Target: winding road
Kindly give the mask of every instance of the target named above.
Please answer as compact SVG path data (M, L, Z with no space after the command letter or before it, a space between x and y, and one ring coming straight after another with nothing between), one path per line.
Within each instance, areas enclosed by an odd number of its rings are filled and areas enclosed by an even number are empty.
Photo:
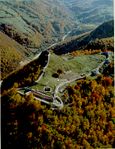
M72 79L68 81L69 80L66 80L57 85L55 89L54 94L53 96L49 96L44 93L43 93L40 91L36 91L32 89L29 88L29 91L26 93L28 93L32 92L36 100L38 100L46 104L51 105L51 108L54 109L56 108L61 109L64 107L64 104L60 97L58 95L60 91L61 88L65 88L63 86L67 84L71 83L80 79L82 79L86 77L91 75L91 73L87 73L89 74L85 74L83 77L82 74L78 76L78 75L74 78L72 78ZM48 66L50 59L50 53L48 53L48 59L47 63L43 69L43 73L40 76L36 82L38 83L41 79L45 71L45 70ZM99 74L99 70L104 64L107 59L107 57L103 62L99 64L99 66L91 71L92 73L92 71L96 71L97 74ZM67 36L72 32L70 30L67 34L62 37L62 41L64 41ZM42 52L40 52L40 53L36 55L33 59L34 60L38 58L42 55ZM48 49L58 44L58 43L59 42L55 43L48 47L47 50L44 50L48 52ZM18 91L21 95L22 93L19 88ZM0 85L1 87L2 81L1 79ZM107 54L110 56L110 53ZM108 59L110 60L109 57ZM20 88L23 89L25 88Z
M24 94L19 90L23 90L22 89L26 91L27 91L26 94L33 93L35 99L46 104L51 105L51 108L54 109L61 109L65 106L62 100L58 95L61 89L64 88L65 85L81 79L82 79L91 75L93 71L96 71L97 72L96 76L99 72L99 69L105 64L106 60L112 61L110 59L110 54L112 53L108 53L109 57L104 60L104 61L99 64L97 68L94 69L89 73L82 75L81 73L78 77L78 75L70 80L66 80L65 78L65 82L63 79L63 82L62 82L56 86L53 96L49 96L47 95L43 92L37 90L37 91L33 89L27 87L25 88L29 88L27 90L23 88L21 88L17 89L17 92L21 94ZM48 60L46 65L44 66L43 71L43 72L37 81L38 83L42 77L44 72L45 72L45 70L48 66L50 59L50 52L48 55ZM39 57L42 53L42 51L40 55L39 53ZM2 84L2 81L1 82Z
M77 77L70 79L72 80L66 80L62 82L58 85L57 85L55 89L54 94L53 96L49 96L44 93L40 91L36 91L32 89L29 88L29 92L32 92L36 100L38 100L46 104L51 105L51 108L54 109L62 109L64 106L64 104L60 97L59 98L58 94L60 91L60 89L64 88L63 86L65 85L73 82L84 78L90 76L92 73L92 71L98 71L99 73L99 70L104 64L107 59L107 57L104 61L99 64L97 68L93 69L90 73L84 74L84 76L82 76L82 74L78 76L75 76ZM44 68L44 72L45 70L48 66L50 57L50 53L49 55L48 62L46 66ZM41 75L38 81L43 77ZM109 60L111 59L109 58L108 58Z
M57 96L58 92L59 94L60 88L61 88L66 84L68 84L78 80L82 79L91 75L93 71L96 71L97 72L96 75L101 73L99 71L99 70L104 64L106 60L109 60L111 62L110 58L110 54L112 53L108 52L109 57L107 58L102 62L98 65L98 67L90 71L92 72L85 74L85 76L82 76L82 74L76 77L71 80L67 81L69 80L63 82L58 85L57 86L55 90L54 96Z

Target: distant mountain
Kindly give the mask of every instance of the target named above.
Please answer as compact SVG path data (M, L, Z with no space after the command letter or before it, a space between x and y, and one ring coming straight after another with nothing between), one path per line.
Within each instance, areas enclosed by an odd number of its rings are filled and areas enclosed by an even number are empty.
M31 0L21 1L17 0L17 1L12 0L10 1L0 1L0 8L1 6L0 13L0 29L6 33L6 34L14 39L20 43L29 47L35 47L43 49L60 39L61 39L63 35L71 29L74 24L75 24L70 15L68 15L69 9L56 0L42 0L44 1L38 0Z
M53 49L56 54L64 54L75 50L82 49L86 48L90 43L95 42L95 40L99 39L99 40L104 38L113 37L114 35L114 21L112 20L107 22L106 22L99 26L94 30L93 31L78 38L76 38L67 42L65 42L61 44L58 46L54 47L54 49Z
M92 32L91 33L90 35L92 39L101 38L112 37L114 34L114 21L112 20L107 22L106 22L101 25L98 27Z
M76 35L86 32L86 31L90 31L96 27L100 24L113 18L113 4L112 0L106 0L108 1L102 0L68 0L3 0L5 1L0 1L0 30L3 31L9 36L24 46L33 47L39 48L38 52L46 48L50 45L59 41L61 41L62 37L70 31L74 31L70 33L73 35L71 36Z
M113 0L63 0L64 2L67 6L72 12L74 16L77 21L84 24L85 23L96 25L98 25L102 23L111 19L113 19Z

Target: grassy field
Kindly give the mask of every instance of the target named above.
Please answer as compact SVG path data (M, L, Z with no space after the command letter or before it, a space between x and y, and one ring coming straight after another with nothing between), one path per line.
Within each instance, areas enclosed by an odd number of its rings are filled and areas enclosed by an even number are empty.
M40 81L36 85L32 86L32 88L40 90L44 90L44 87L47 86L51 87L53 91L57 85L64 81L69 79L69 80L78 76L81 74L90 72L90 71L98 66L105 58L105 57L99 54L91 55L84 55L73 57L72 56L68 54L66 55L58 56L53 53L51 53L49 64L45 71L45 73ZM58 69L64 70L63 71L63 73L57 78L52 77L52 74L56 73Z

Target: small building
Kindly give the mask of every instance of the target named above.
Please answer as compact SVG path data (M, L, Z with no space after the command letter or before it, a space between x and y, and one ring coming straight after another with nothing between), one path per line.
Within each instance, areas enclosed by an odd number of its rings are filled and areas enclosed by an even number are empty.
M44 91L47 92L51 92L51 88L49 86L45 86L47 87L44 87Z

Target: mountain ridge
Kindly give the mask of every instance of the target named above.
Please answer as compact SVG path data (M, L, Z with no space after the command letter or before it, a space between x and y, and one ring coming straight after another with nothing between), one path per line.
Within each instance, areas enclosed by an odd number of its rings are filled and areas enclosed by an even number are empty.
M83 30L85 31L85 28L90 31L105 21L112 19L113 16L111 12L112 12L113 8L112 4L112 0L109 0L107 4L103 1L101 2L98 0L90 0L86 1L84 0L80 1L80 0L76 1L72 0L64 1L66 0L60 1L62 0L45 0L41 1L37 0L22 1L24 0L17 1L11 0L13 1L1 1L0 3L1 9L0 18L1 18L0 22L0 26L4 24L12 27L12 30L13 34L17 34L20 39L20 40L17 41L25 46L25 40L27 40L26 46L35 47L39 48L39 52L45 48L53 43L58 42L56 41L61 41L62 37L68 32L74 29L76 35ZM99 16L98 14L100 10L101 8L101 12ZM15 35L11 37L15 40ZM11 34L9 35L6 31L7 35L11 36ZM78 27L82 26L82 28L81 29ZM96 7L95 9L94 7L94 3ZM86 26L87 22L89 25ZM91 11L93 10L94 12ZM96 21L94 20L97 19ZM84 22L85 19L86 21Z
M114 35L114 21L112 20L107 22L106 22L97 27L96 29L89 33L88 32L88 36L87 34L78 38L72 39L74 40L70 40L66 43L63 43L58 46L56 46L51 50L53 50L55 54L66 54L66 53L74 51L76 49L78 50L86 48L88 44L89 44L97 39L100 39L109 37L113 37Z

